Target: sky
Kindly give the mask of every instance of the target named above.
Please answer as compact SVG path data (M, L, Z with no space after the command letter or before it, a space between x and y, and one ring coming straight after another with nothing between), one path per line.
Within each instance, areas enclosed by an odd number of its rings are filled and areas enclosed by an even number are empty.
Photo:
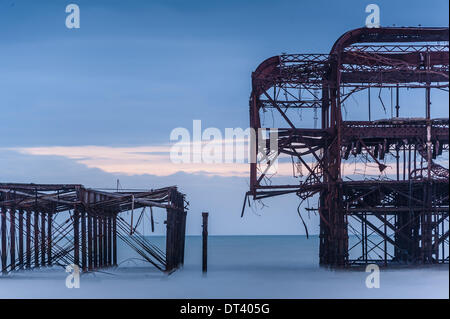
M248 169L247 165L167 165L167 150L170 145L170 132L177 127L192 128L193 119L201 119L203 127L229 128L248 127L248 100L251 89L251 73L265 58L282 53L328 53L335 40L346 31L363 26L366 18L365 7L371 1L299 1L244 1L240 0L214 1L157 0L147 1L26 1L0 0L0 182L81 183L91 187L114 187L118 178L124 187L151 187L177 184L191 203L187 234L199 234L202 210L211 213L211 234L303 234L304 230L297 214L298 199L289 196L266 201L264 209L251 208L242 220L240 214L244 194L248 187ZM448 26L448 1L403 1L372 1L381 7L381 26ZM65 6L75 2L80 8L80 29L67 29ZM312 215L307 221L312 233L317 232L318 218ZM449 102L445 107L436 110L435 116L442 116ZM365 116L362 109L357 107L357 115ZM412 104L405 112L419 107Z

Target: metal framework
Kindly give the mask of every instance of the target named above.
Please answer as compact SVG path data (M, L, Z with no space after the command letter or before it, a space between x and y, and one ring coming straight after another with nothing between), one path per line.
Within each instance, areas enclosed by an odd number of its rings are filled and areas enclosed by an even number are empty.
M15 270L36 268L55 265L66 266L70 264L78 265L82 271L89 271L118 265L118 238L135 251L145 260L160 270L166 272L173 271L183 264L186 220L186 211L184 195L177 191L176 186L140 192L109 192L85 188L81 185L4 184L0 184L0 199L1 221L0 225L1 247L1 267L3 275ZM145 207L150 207L153 216L153 207L166 209L167 214L166 252L153 244L145 237L137 231L137 227L142 219ZM137 220L127 221L122 214L126 212L133 212L141 208L141 214Z
M250 191L245 195L258 199L294 193L303 200L313 197L318 198L318 207L314 210L320 215L320 264L337 267L375 262L384 265L395 263L448 263L448 219L449 170L443 166L449 143L449 118L431 119L431 89L449 94L449 28L416 28L361 28L347 32L336 41L329 54L285 54L267 59L252 73L252 90L250 100L250 126L256 131L267 126L262 119L269 110L283 123L278 125L278 150L268 163L250 163ZM423 116L400 118L400 94L411 90L424 90ZM275 159L284 157L292 158L295 183L279 183L265 172ZM346 102L367 91L369 120L348 121L343 119ZM378 97L384 109L382 90L391 92L391 118L372 120L370 91L375 88L379 92ZM364 165L374 165L379 171L379 177L369 179L357 171L349 179L343 171L350 157L357 159ZM260 143L266 137L259 131L253 156L268 155L270 151L268 143ZM321 111L320 126L301 121L301 112L314 111L314 121L319 119L317 113ZM388 166L395 167L393 175L386 174ZM306 174L297 174L301 167ZM393 104L395 93L395 115Z

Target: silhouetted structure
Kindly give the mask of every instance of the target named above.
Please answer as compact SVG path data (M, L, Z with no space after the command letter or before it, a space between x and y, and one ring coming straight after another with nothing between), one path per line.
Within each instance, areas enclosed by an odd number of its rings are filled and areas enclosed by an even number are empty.
M449 119L431 119L431 88L446 93L448 100L449 77L449 28L416 28L361 28L347 32L336 41L329 54L285 54L267 59L252 73L252 91L250 101L250 124L255 130L266 127L261 119L268 110L286 124L278 128L278 150L271 155L268 143L255 149L257 154L267 154L272 159L283 156L292 158L293 174L306 171L295 184L279 184L267 174L268 165L250 164L250 190L246 195L258 199L294 193L303 200L318 195L317 211L320 217L320 264L337 267L375 262L382 264L394 263L448 263L449 171L434 160L448 154L449 132ZM394 175L367 180L362 172L355 172L350 180L343 174L343 165L352 154L362 164L374 163L380 172L384 172L390 163L396 167ZM411 118L400 118L400 93L411 89L424 91L423 117ZM347 121L343 119L344 106L354 94L368 92L369 121ZM383 107L382 88L391 93L391 118L372 121L370 88L376 88ZM298 119L306 108L321 112L321 128L310 128ZM258 133L257 140L263 139L263 133Z
M1 220L0 228L1 240L1 267L4 274L17 269L28 269L54 265L65 266L71 264L79 265L83 271L93 270L117 265L118 258L117 245L119 238L142 257L161 271L171 272L183 264L184 254L186 216L184 195L178 192L176 186L140 192L109 192L85 188L81 185L4 184L0 184L0 198ZM151 243L136 228L142 220L145 207L159 207L167 210L166 252ZM137 220L129 222L122 217L122 213L136 210L141 208L142 212Z

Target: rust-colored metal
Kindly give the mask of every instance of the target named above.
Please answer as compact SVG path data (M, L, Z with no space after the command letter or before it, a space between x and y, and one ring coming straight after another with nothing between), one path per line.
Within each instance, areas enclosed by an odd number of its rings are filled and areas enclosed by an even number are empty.
M2 273L6 274L17 269L28 268L35 268L51 265L65 266L71 264L76 264L84 271L119 265L117 247L119 238L145 260L163 272L171 272L183 265L186 217L185 197L174 186L155 190L110 192L97 189L89 189L79 185L21 184L0 184L0 240ZM132 225L120 215L134 209L142 209L146 207L157 207L167 210L167 232L168 244L165 252L149 242L150 241L136 230L138 225ZM18 257L16 253L16 236L18 240ZM130 228L134 229L133 234L129 234ZM18 238L16 232L18 228Z
M205 273L207 272L207 258L208 244L207 246L208 240L208 219L209 213L207 212L203 212L202 215L202 272Z
M305 168L306 174L297 177L297 183L279 183L265 172L259 163L250 163L250 189L245 198L251 196L256 200L293 193L303 199L318 198L318 206L315 210L320 217L320 264L337 267L376 262L386 265L390 263L448 263L448 195L449 173L436 159L448 152L449 138L449 119L431 119L431 89L449 93L449 28L415 28L361 28L347 32L336 41L329 54L285 54L267 59L252 73L252 91L250 99L250 127L256 130L269 127L264 122L265 112L272 111L283 124L278 124L278 156L291 157L293 165ZM372 120L369 99L369 121L346 121L342 114L347 98L372 88L391 90L392 117L382 120ZM367 179L361 174L355 173L349 181L343 173L343 165L352 156L360 158L366 163L374 163L381 173L390 165L395 165L397 174L394 178ZM424 117L400 118L400 93L410 89L425 90ZM316 129L298 119L298 113L310 109L321 111L321 127ZM258 132L254 157L268 152L268 145L259 146L258 140L264 137ZM395 116L393 95L395 91L396 95ZM391 164L386 158L395 159ZM354 252L360 247L361 253Z

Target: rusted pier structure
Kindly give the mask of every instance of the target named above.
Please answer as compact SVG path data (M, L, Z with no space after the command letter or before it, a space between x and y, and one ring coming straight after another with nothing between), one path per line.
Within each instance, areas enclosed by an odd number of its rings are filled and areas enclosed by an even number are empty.
M45 267L55 265L65 266L71 264L78 265L84 272L118 265L118 241L121 240L144 259L161 271L172 272L183 264L184 256L186 217L185 199L175 186L153 190L136 192L109 192L96 189L88 189L81 185L0 184L0 204L1 214L0 229L1 267L3 275L15 270ZM167 227L165 252L153 244L136 229L142 220L145 207L160 208L167 210ZM131 212L131 221L125 217L124 212ZM134 211L139 217L133 221Z
M340 267L371 263L384 265L409 263L418 264L449 263L449 178L448 161L449 139L448 102L449 78L449 28L361 28L347 32L336 41L329 54L285 54L267 59L252 73L252 91L250 101L250 126L259 131L253 155L265 160L250 164L250 191L246 194L257 200L287 194L295 194L302 200L317 199L317 207L309 208L320 216L320 263L327 266ZM281 163L292 162L292 176L296 182L288 183L266 173L276 158ZM260 143L267 135L260 129L277 127L277 150L270 150L269 141ZM438 106L445 117L433 118L432 113ZM375 119L374 101L384 115ZM264 119L271 114L272 118L267 125ZM372 172L370 176L365 173L369 168ZM355 168L349 172L350 163Z

